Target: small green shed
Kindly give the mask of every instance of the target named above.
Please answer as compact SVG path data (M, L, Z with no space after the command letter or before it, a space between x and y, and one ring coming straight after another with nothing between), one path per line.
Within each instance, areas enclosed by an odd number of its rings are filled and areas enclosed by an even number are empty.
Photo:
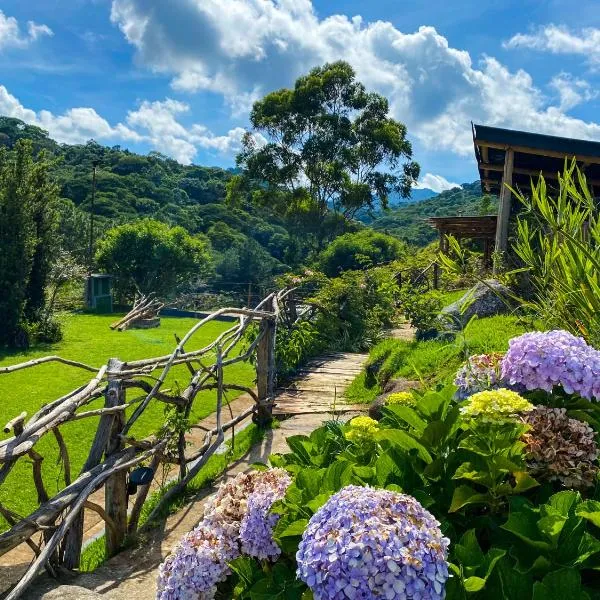
M112 276L107 274L92 274L88 276L86 287L86 300L87 308L100 313L112 313Z

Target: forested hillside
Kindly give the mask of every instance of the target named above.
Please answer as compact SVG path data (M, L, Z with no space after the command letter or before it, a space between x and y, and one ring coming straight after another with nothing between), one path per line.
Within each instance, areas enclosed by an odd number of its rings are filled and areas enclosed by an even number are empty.
M496 198L482 196L480 182L476 181L472 183L465 183L460 187L445 191L432 198L393 209L378 216L368 224L375 229L395 236L412 245L423 246L434 240L437 236L437 232L426 223L425 218L433 216L471 215L482 215L496 212Z
M225 185L234 172L215 167L185 166L156 152L145 155L134 154L117 146L110 148L91 141L84 145L60 145L50 139L45 131L14 118L0 117L0 145L11 149L19 139L31 139L36 151L44 150L54 158L52 172L60 187L59 228L65 246L81 263L86 264L88 241L86 233L89 227L89 212L92 199L92 171L96 162L96 191L94 208L97 238L111 226L149 216L172 225L181 225L192 234L204 234L209 238L216 255L216 281L224 286L262 281L266 277L286 270L286 265L293 267L302 256L301 237L289 234L290 227L280 218L266 209L248 204L232 207L225 205Z

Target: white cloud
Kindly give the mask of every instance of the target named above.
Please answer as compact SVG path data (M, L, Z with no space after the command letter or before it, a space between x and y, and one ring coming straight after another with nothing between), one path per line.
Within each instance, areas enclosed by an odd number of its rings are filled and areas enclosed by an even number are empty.
M414 187L417 189L430 189L438 193L454 188L461 187L460 184L454 183L449 181L442 176L429 173L427 173L421 177L418 183Z
M584 56L592 66L600 66L600 28L584 28L577 32L571 31L567 27L553 24L549 24L526 34L521 33L517 34L504 43L505 48L527 48L557 54L571 54Z
M160 0L113 0L111 18L135 48L138 61L153 71L170 74L174 90L187 92L208 91L220 93L237 115L247 111L253 100L268 91L292 84L294 79L316 65L343 58L353 65L360 80L389 98L392 114L407 124L411 135L416 137L427 149L452 151L461 155L473 156L470 121L588 139L600 139L600 125L567 115L574 101L583 102L590 98L575 85L580 99L558 94L558 103L544 95L524 70L513 72L493 57L486 56L474 63L468 52L450 46L448 40L431 27L421 27L414 33L404 33L387 21L363 22L362 18L333 15L320 20L310 0L174 0L167 3Z
M0 85L0 114L19 119L47 130L52 138L61 143L84 143L91 139L100 140L144 142L184 164L191 164L199 148L232 157L240 150L245 129L238 127L232 129L224 135L216 135L203 125L194 124L187 128L178 121L177 117L189 112L189 106L185 103L167 98L163 101L143 101L137 110L128 111L126 124L120 123L113 126L92 108L71 108L62 115L56 115L45 109L37 112L22 105L17 98L10 94L4 85ZM257 136L256 141L260 144L266 142L262 136Z
M22 32L18 22L15 18L6 16L2 10L0 10L0 50L7 47L11 47L24 48L42 36L52 36L53 32L48 26L37 24L32 21L28 21L27 26L27 33Z
M49 111L43 110L37 112L23 106L18 99L9 93L5 86L0 85L0 114L20 119L29 124L35 125L47 130L52 138L61 143L83 143L92 138L97 140L116 139L134 141L141 141L141 136L134 131L120 124L113 127L92 108L73 108L68 110L62 115L55 115Z
M584 102L589 101L598 97L598 91L593 89L589 82L566 73L560 73L552 78L550 85L556 92L559 98L559 108L566 111Z
M138 110L128 112L127 123L132 127L145 130L147 139L153 147L173 157L183 164L191 163L196 154L198 147L224 155L233 156L241 149L241 140L245 132L243 128L237 127L232 129L225 135L220 136L216 135L203 125L195 124L187 128L177 121L176 116L189 112L189 106L182 102L170 99L163 101L143 101ZM259 144L264 140L258 139Z

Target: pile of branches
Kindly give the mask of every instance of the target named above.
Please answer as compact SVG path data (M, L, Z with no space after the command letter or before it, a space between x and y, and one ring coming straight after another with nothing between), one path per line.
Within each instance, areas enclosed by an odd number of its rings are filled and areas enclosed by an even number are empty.
M110 328L114 330L123 331L127 329L138 321L145 320L154 319L158 317L159 312L165 305L152 294L147 296L142 294L135 299L133 307L122 319L111 324Z

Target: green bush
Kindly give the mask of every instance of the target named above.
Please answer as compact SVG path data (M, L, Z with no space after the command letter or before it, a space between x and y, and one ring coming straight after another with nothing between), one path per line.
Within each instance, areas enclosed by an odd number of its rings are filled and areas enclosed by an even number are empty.
M516 238L512 248L524 265L527 286L532 288L527 306L532 309L550 326L568 330L575 335L582 335L593 344L600 344L600 216L592 193L574 160L559 179L559 187L555 197L551 196L543 177L532 187L530 198L516 193L524 208L522 215L518 220Z
M383 263L387 263L400 258L406 254L406 245L394 237L368 229L364 229L355 233L346 233L336 238L320 254L317 260L317 264L323 273L330 277L335 277L344 271L362 269L372 267Z
M527 428L517 417L495 420L472 419L464 415L454 397L454 386L421 394L414 392L416 406L394 405L384 408L384 418L379 424L363 416L360 424L329 423L309 434L289 437L290 453L271 456L271 465L287 469L295 477L283 500L276 502L271 511L279 516L273 535L282 552L274 566L245 556L232 562L233 575L223 587L234 592L228 597L253 599L268 591L271 597L311 598L305 586L296 579L295 560L298 545L311 517L334 493L349 485L377 487L411 494L439 520L445 536L450 538L448 562L452 576L446 583L446 600L580 599L598 598L600 583L597 572L600 567L600 490L592 488L587 495L577 491L560 489L559 484L540 483L529 474L522 436Z

